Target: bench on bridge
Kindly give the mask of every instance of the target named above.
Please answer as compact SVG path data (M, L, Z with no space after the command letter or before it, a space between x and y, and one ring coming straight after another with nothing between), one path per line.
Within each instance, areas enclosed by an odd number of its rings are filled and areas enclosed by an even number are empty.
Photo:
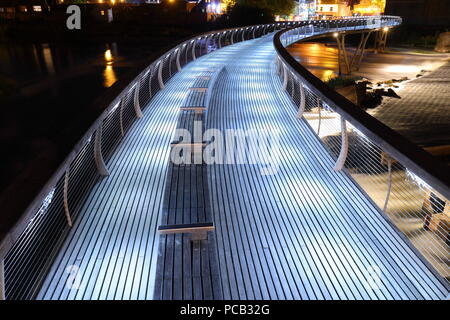
M203 135L205 128L205 120L209 97L215 79L220 71L213 73L203 70L201 75L197 77L189 91L180 111L177 128L186 130L191 133L191 140L182 140L175 136L171 144L171 155L179 155L180 150L190 152L190 156L179 163L171 162L168 169L163 203L161 215L161 223L158 228L160 236L154 294L154 299L174 299L178 300L205 299L222 299L222 293L214 233L214 226L210 203L207 173L207 166L203 158L203 150L206 145L203 141L196 141L193 133L200 130Z

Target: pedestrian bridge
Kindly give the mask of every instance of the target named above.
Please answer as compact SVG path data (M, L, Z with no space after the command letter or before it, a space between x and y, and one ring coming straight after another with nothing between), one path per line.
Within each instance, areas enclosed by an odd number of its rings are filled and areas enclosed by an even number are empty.
M23 216L3 243L4 297L11 299L445 299L449 291L447 279L449 251L446 229L436 222L436 216L448 211L448 169L331 90L299 65L284 48L293 42L328 33L380 30L400 24L396 17L363 18L276 24L211 32L181 43L148 67L116 97ZM218 135L239 131L269 140L267 152L259 152L260 161L227 161L208 163L203 158L198 162L177 164L170 160L177 145L191 151L194 158L207 148L207 138L180 141L176 129L185 129L193 134L198 123L201 135L213 128ZM260 144L247 135L243 139L246 147ZM227 155L233 142L224 138ZM423 229L425 221L432 221L429 228Z

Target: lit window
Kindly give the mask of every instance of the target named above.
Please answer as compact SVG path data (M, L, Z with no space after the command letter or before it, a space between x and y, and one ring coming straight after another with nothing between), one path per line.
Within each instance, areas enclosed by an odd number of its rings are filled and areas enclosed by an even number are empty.
M27 7L25 6L20 6L20 11L23 12L27 12Z
M105 14L104 10L101 10L100 12L102 16Z
M42 10L41 6L33 6L33 11L37 12L41 12Z

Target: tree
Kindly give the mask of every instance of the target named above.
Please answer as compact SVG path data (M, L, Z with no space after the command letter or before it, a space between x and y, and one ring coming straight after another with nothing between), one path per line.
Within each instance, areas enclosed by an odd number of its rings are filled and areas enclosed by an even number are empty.
M226 5L231 5L226 9L228 14L225 18L229 26L235 26L270 23L273 22L275 15L291 15L295 7L295 0L230 0L221 2Z
M347 6L349 6L351 11L353 11L354 10L354 6L359 4L360 2L360 0L347 0Z
M289 0L266 0L270 11L272 9L275 15L291 15L293 12L295 8L295 1Z
M274 15L291 15L295 7L295 0L236 0L236 4L241 6L257 8L262 10L266 10Z
M386 0L372 0L372 5L373 5L379 8L380 9L380 13L383 13L385 9L386 4Z
M236 0L222 0L222 4L223 8L224 11L228 11L236 4Z

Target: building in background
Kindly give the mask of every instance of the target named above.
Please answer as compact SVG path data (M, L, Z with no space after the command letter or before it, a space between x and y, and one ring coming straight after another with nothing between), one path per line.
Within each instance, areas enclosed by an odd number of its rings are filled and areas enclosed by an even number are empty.
M44 14L49 12L54 1L36 0L0 0L0 19L9 20L20 19L25 16L36 17L42 16Z
M353 15L379 15L384 13L385 8L386 4L386 0L360 0L359 3L354 5Z
M383 13L386 5L386 0L316 0L316 12L318 16L325 17L347 16L354 15L379 15Z
M303 20L311 18L315 16L316 14L316 4L317 0L298 0L297 3L296 10L296 14L297 20Z

